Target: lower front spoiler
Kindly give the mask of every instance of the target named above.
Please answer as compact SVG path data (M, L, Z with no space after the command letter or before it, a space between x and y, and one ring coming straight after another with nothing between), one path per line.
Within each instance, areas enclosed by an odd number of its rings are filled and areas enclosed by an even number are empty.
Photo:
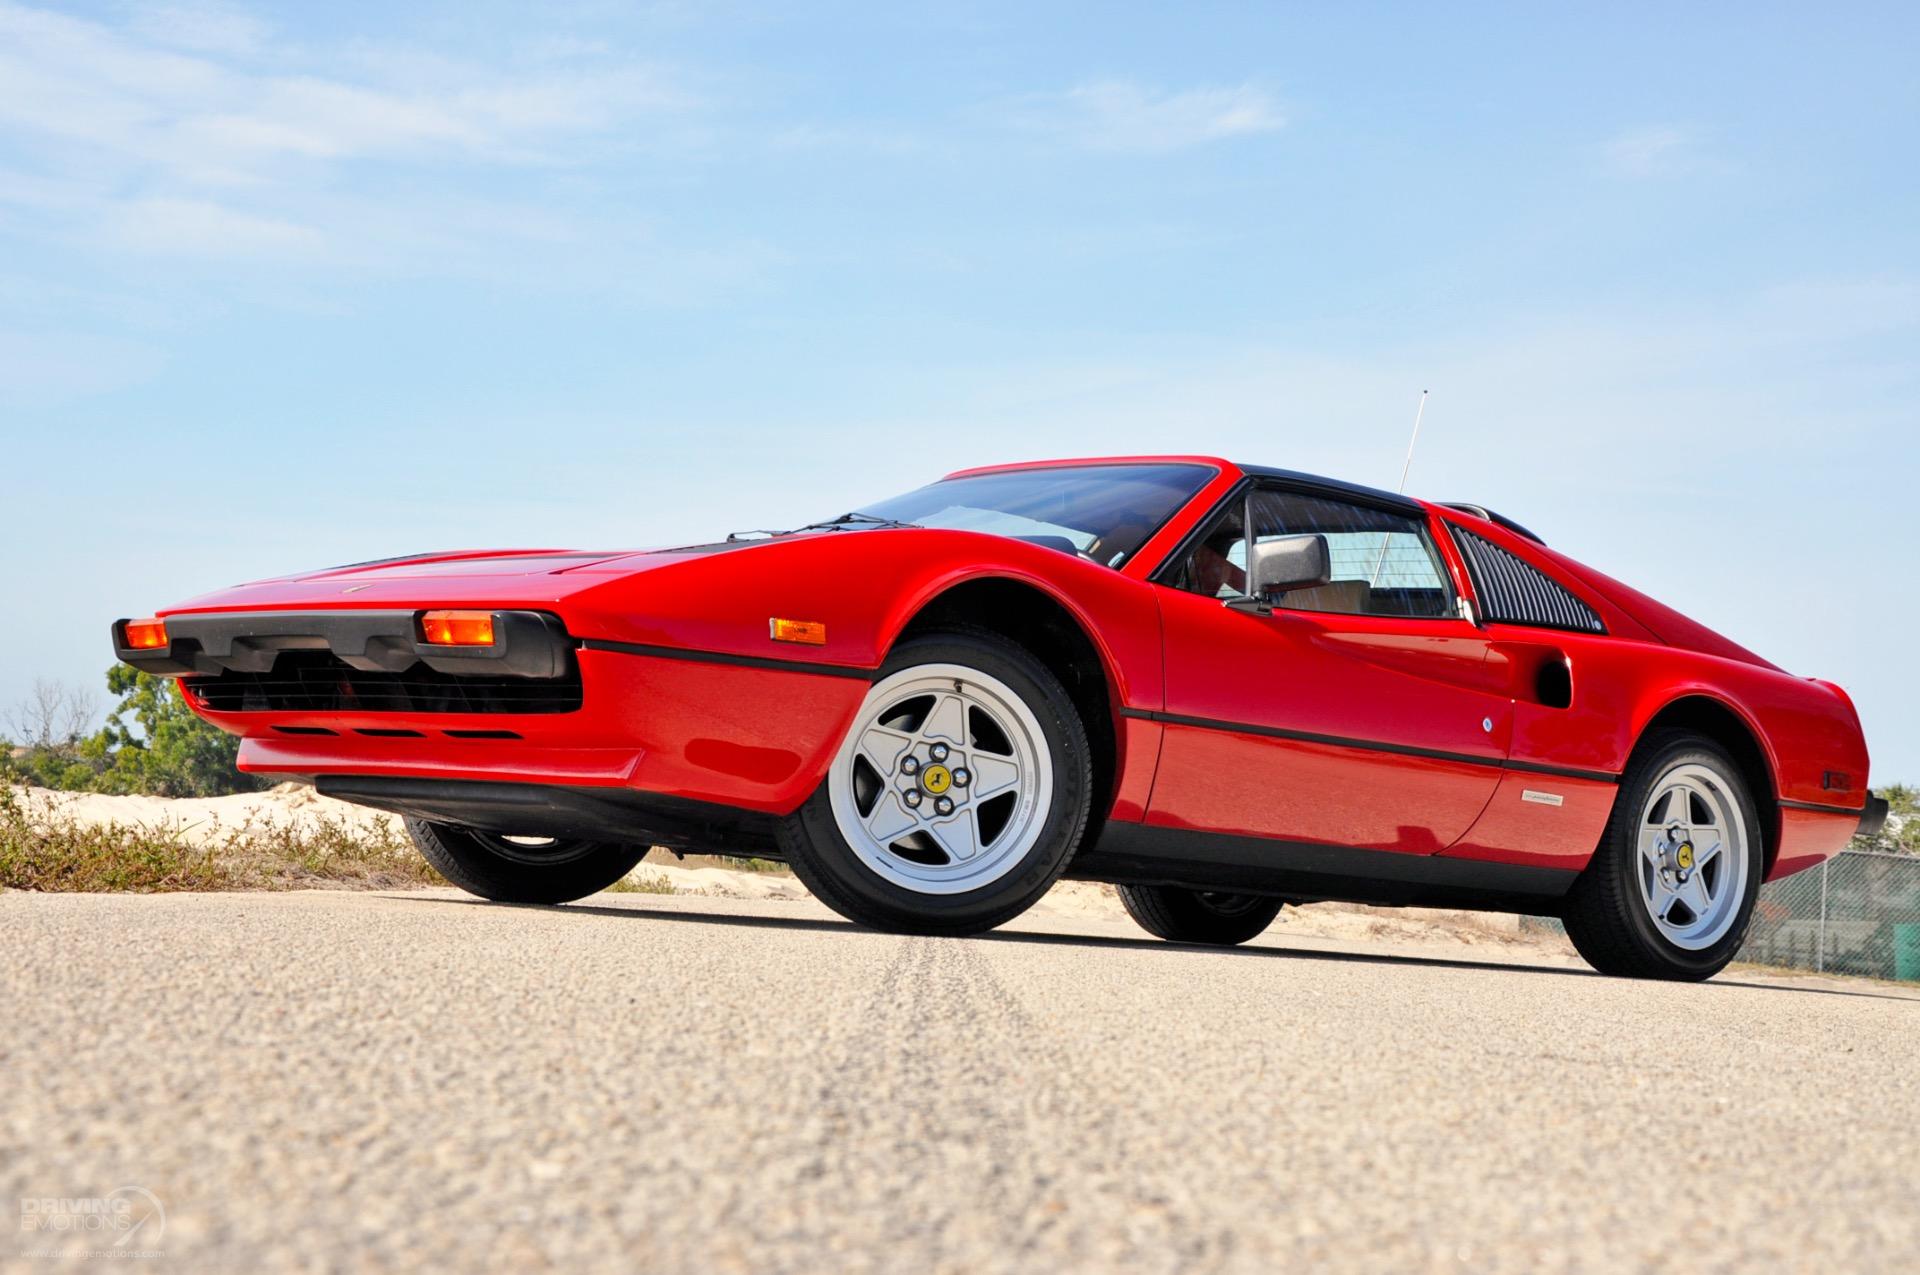
M622 788L370 776L320 775L315 784L322 795L429 821L454 824L510 836L569 838L660 846L682 851L761 855L776 851L773 816L723 805Z

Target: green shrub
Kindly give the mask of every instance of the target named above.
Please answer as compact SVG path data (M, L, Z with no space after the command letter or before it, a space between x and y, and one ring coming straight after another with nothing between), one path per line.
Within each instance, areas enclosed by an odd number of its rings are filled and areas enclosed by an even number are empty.
M140 892L297 889L333 885L380 889L442 883L408 840L382 824L368 830L337 816L291 824L240 825L197 845L177 826L155 828L115 823L96 824L80 820L57 803L29 803L7 787L0 787L0 889L64 892Z

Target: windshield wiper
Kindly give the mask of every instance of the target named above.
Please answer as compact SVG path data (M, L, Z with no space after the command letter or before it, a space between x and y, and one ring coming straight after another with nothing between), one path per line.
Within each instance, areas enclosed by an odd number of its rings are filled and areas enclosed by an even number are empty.
M826 530L842 530L851 526L901 528L920 528L919 524L857 512L850 512L835 518L813 523L794 529L795 531Z
M811 531L837 531L858 527L912 529L921 528L921 524L866 514L855 511L833 518L786 530L756 529L729 533L726 538L729 543L757 537L771 538Z

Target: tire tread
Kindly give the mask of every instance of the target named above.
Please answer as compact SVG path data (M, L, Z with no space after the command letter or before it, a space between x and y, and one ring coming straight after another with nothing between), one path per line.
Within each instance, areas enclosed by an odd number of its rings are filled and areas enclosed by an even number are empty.
M820 902L859 925L889 932L941 936L963 935L987 931L1022 913L1047 892L1065 871L1087 828L1092 800L1091 751L1083 723L1058 678L1031 651L989 628L966 624L949 624L909 639L913 644L952 641L982 644L1017 666L1045 692L1038 703L1028 704L1045 725L1057 726L1065 738L1071 774L1056 765L1055 782L1056 800L1071 801L1071 822L1064 839L1067 850L1052 863L1044 881L999 907L952 916L879 906L848 887L822 857L807 818L808 807L825 798L826 781L799 811L778 823L778 845L795 875Z
M1621 855L1638 855L1638 826L1648 778L1688 750L1707 754L1739 789L1749 821L1749 838L1757 843L1760 834L1753 797L1737 764L1716 741L1691 731L1665 728L1650 732L1640 744L1621 779L1615 805L1594 857L1567 897L1561 917L1570 940L1583 959L1602 975L1695 982L1712 977L1730 961L1744 937L1759 884L1759 863L1753 865L1742 916L1726 937L1702 958L1682 957L1660 951L1639 933L1633 911L1644 907L1620 863Z
M524 864L492 856L461 826L405 817L405 828L427 862L453 885L474 895L498 902L542 904L566 903L594 894L617 882L644 858L649 847L601 843L586 857L548 866Z
M1239 915L1227 915L1211 911L1187 888L1145 885L1121 885L1116 887L1124 908L1132 918L1153 936L1172 942L1230 946L1250 941L1269 927L1284 906L1284 900L1273 898L1271 912L1263 908Z

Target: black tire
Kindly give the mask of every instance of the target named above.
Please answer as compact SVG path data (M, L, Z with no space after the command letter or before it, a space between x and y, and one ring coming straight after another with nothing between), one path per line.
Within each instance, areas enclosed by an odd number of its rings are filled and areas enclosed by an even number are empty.
M1567 896L1562 917L1569 937L1580 955L1599 973L1616 976L1699 982L1715 975L1731 961L1746 937L1764 869L1762 832L1757 809L1741 768L1722 746L1705 736L1681 730L1660 730L1645 737L1622 777L1612 815L1594 857ZM1674 767L1688 763L1712 767L1739 806L1747 830L1745 887L1731 929L1711 946L1696 950L1680 947L1661 934L1642 899L1638 841L1640 817L1656 783Z
M645 857L648 847L576 841L555 841L541 846L518 846L501 836L451 824L431 822L409 817L403 822L423 857L450 883L480 897L496 901L529 904L560 904L595 894L620 880Z
M990 630L957 627L910 638L898 644L881 668L875 682L918 665L944 663L970 667L997 679L1018 695L1039 722L1054 774L1052 801L1035 842L1006 874L978 889L952 894L920 893L885 878L862 861L841 833L831 808L830 775L800 808L779 823L778 840L789 866L817 899L856 924L888 932L933 935L963 935L987 931L1020 914L1041 898L1063 872L1087 828L1092 798L1091 756L1086 732L1072 701L1057 677L1027 650Z
M1127 913L1151 935L1173 942L1229 946L1244 943L1260 935L1276 919L1286 902L1274 897L1145 885L1121 885L1116 888Z

